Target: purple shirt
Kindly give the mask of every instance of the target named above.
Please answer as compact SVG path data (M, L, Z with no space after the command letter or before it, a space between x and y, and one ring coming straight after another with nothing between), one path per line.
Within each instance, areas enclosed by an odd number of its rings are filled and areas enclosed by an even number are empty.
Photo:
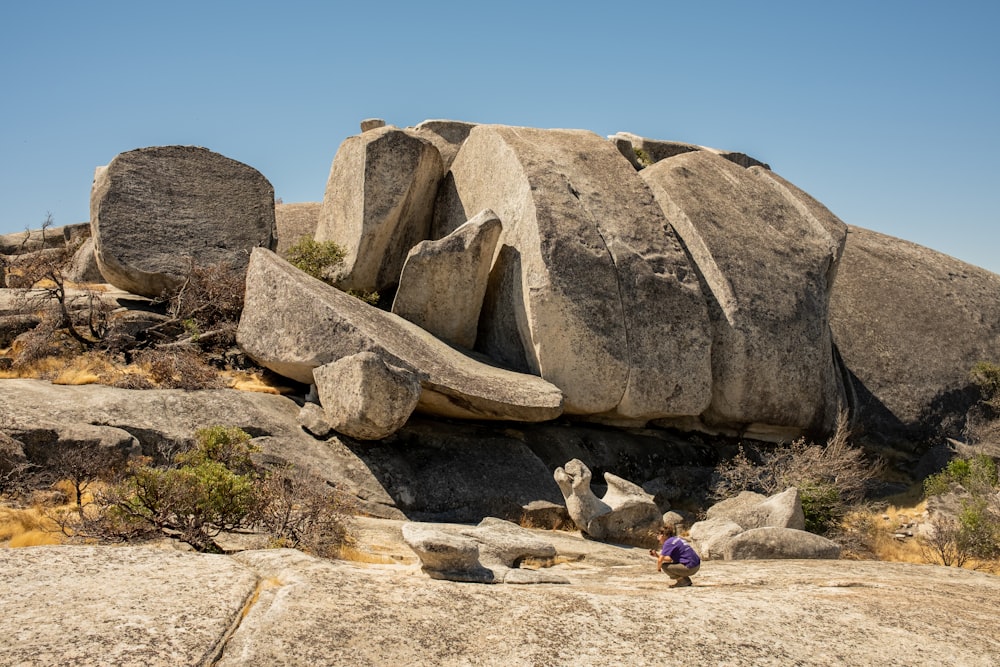
M675 536L665 540L660 551L661 555L670 557L671 561L675 563L679 563L689 568L693 568L699 566L701 562L700 558L693 548L682 539Z

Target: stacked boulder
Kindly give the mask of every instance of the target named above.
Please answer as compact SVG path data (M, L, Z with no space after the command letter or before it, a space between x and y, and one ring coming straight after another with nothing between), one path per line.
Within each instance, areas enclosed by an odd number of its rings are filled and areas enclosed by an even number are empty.
M706 559L740 560L757 559L837 559L840 554L840 546L828 539L805 531L805 520L798 489L792 488L770 497L748 491L714 505L706 513L706 519L691 526L689 534L701 556Z

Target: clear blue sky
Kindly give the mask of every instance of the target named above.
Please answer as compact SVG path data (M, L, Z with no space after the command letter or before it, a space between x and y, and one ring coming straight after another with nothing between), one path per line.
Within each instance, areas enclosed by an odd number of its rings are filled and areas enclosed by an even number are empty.
M468 2L212 2L93 1L3 2L0 17L0 234L38 226L50 211L57 225L85 221L93 169L123 151L151 145L202 145L261 170L285 202L319 201L336 147L369 116L403 127L433 117L540 127L584 128L605 135L620 131L741 151L756 157L827 205L844 221L910 240L1000 273L1000 1L737 2Z

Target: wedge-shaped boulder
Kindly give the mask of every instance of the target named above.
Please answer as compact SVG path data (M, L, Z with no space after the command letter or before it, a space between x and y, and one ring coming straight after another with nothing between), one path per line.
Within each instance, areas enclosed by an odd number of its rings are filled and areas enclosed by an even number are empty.
M206 266L224 262L243 267L253 247L273 247L275 229L273 186L256 169L203 148L187 145L143 148L119 154L105 167L97 168L91 194L90 209L94 248L100 272L108 282L124 290L146 296L158 296L167 288L178 285L193 265Z
M666 215L693 258L710 293L709 306L713 332L713 393L711 407L703 417L708 426L737 428L759 438L785 438L809 429L831 429L844 398L834 359L829 322L829 298L846 235L846 226L816 201L761 167L741 168L730 161L706 151L692 151L663 160L637 173L649 184Z
M690 527L689 538L695 543L697 552L704 559L723 559L725 555L725 547L731 539L745 531L740 525L725 518L710 518L695 523Z
M386 126L349 137L340 145L331 167L315 237L317 241L334 241L344 249L345 257L339 273L339 285L345 289L376 291L395 286L408 251L419 242L429 237L435 195L443 173L441 158L433 144L412 131Z
M506 276L500 293L488 294L480 325L487 329L516 326L517 335L488 337L479 349L497 359L522 359L530 370L560 387L566 394L566 412L639 422L661 416L699 414L708 406L710 394L710 333L705 302L693 268L644 183L611 143L588 131L538 129L479 125L470 131L439 194L439 211L436 234L446 233L468 219L468 214L491 208L503 222L504 261L493 270Z
M438 149L442 158L443 168L446 172L449 169L461 146L471 130L477 124L463 121L445 120L425 120L413 128L416 134L432 142Z
M831 324L839 353L850 374L858 429L865 431L865 437L886 442L940 440L942 436L962 437L966 413L979 399L979 392L970 388L969 370L979 361L1000 362L1000 276L915 244L851 225L831 304Z
M374 440L385 438L403 426L416 407L421 393L420 378L413 370L390 365L373 352L364 351L316 368L313 373L320 400L331 427L340 433L357 439Z
M269 251L258 248L252 253L247 275L245 304L236 338L241 347L258 362L280 374L304 383L313 383L313 369L364 350L373 352L389 365L412 369L424 376L418 407L419 411L447 417L528 421L544 421L561 415L562 395L557 387L537 377L504 370L473 360L408 321L373 307L302 272Z
M735 536L726 542L723 555L724 560L781 559L838 559L842 548L838 544L826 538L802 530L774 527L763 527L749 530Z
M392 312L417 325L448 342L471 349L475 342L480 313L489 278L495 248L502 229L501 220L491 211L486 209L444 238L436 241L422 241L409 252L401 273L399 286L392 305Z

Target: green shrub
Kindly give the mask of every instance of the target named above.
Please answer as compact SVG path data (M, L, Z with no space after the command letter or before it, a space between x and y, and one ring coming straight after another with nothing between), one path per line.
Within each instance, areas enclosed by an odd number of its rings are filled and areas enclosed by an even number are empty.
M942 472L927 477L924 482L924 491L926 496L942 495L952 490L954 485L958 485L974 495L984 495L998 485L998 471L995 461L990 457L984 454L977 454L967 458L957 458L950 461Z
M994 408L1000 409L1000 365L984 361L980 361L973 366L970 375L973 382L980 390L983 396L983 400Z
M333 241L318 242L308 237L303 237L300 241L288 249L285 254L287 261L309 275L332 285L332 272L342 263L345 256L345 250Z

